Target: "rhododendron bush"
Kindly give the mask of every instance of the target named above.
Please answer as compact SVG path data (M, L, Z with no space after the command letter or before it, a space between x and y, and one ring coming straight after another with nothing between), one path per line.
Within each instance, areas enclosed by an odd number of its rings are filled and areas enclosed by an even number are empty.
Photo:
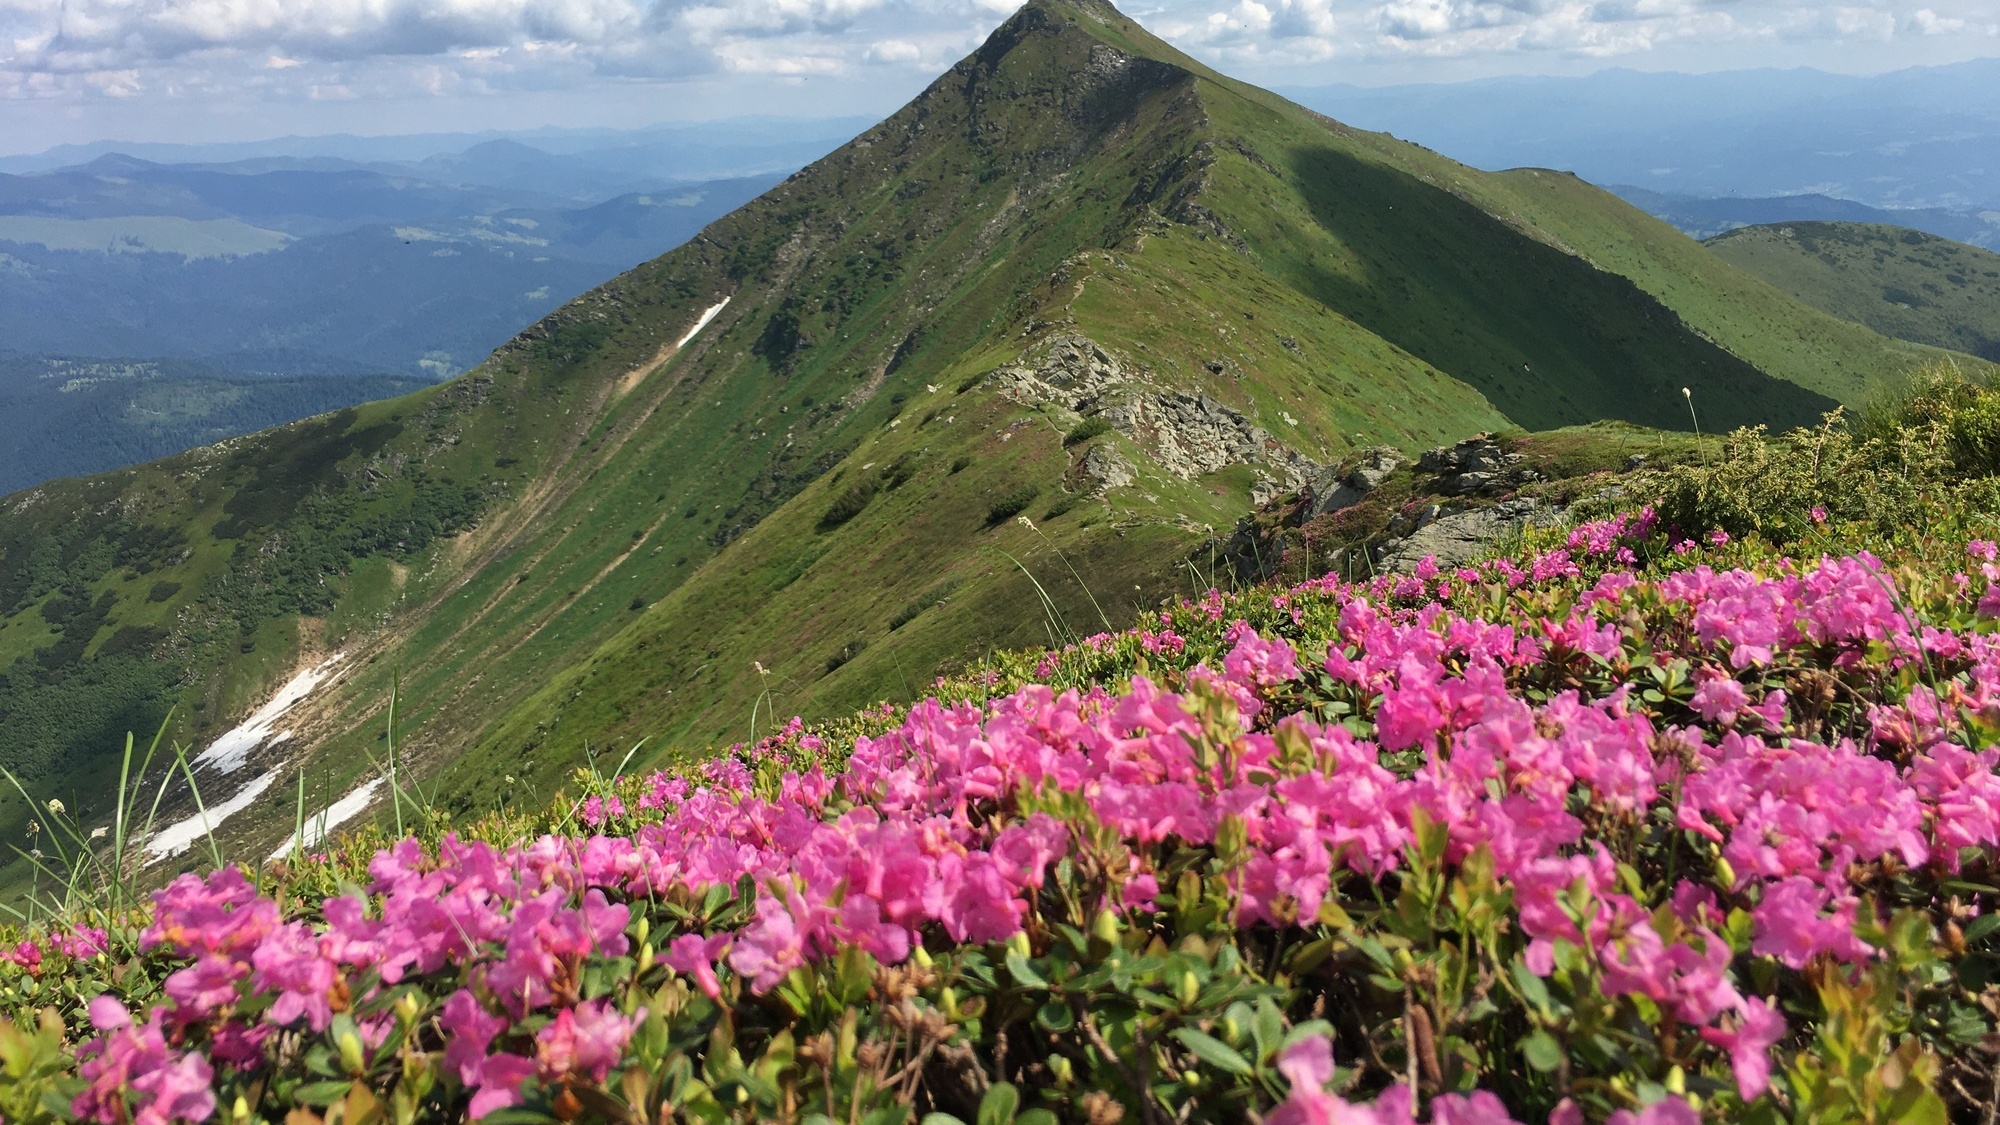
M357 842L274 870L181 875L140 916L58 924L8 954L0 1106L11 1118L124 1122L493 1120L960 1122L1583 1123L1990 1120L2000 975L1995 849L2000 843L2000 585L1990 542L1894 566L1862 550L1781 558L1720 536L1676 543L1644 513L1580 527L1541 550L1463 570L1210 596L1059 652L1011 656L917 704L815 731L800 724L714 760L648 776L589 778L532 832L505 817L366 847Z

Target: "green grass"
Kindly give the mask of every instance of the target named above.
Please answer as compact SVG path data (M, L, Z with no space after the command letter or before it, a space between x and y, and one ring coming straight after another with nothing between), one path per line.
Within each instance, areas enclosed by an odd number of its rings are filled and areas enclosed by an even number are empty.
M1823 222L1791 222L1741 228L1706 241L1709 250L1741 271L1760 278L1803 303L1887 335L2000 362L2000 254L1915 230L1887 225Z

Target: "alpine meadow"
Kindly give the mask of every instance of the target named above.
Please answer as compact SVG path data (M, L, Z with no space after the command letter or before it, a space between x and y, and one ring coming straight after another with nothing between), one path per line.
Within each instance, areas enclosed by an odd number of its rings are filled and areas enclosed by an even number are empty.
M1789 222L1699 241L1564 171L1479 171L1215 73L1099 0L1032 0L906 107L664 254L561 306L458 378L106 474L50 481L0 500L0 836L15 845L0 876L0 1118L24 1122L809 1122L815 1124L1989 1122L2000 1109L2000 413L1988 253L1897 228Z

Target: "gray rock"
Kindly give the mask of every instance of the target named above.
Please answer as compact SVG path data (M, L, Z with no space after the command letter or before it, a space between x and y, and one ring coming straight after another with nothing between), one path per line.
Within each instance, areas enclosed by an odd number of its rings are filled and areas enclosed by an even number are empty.
M1084 456L1080 467L1083 474L1091 480L1093 491L1101 493L1131 484L1137 479L1131 465L1114 446L1108 443L1099 443L1091 447Z
M1448 571L1489 556L1515 540L1525 528L1554 522L1558 511L1531 499L1518 499L1487 507L1443 515L1391 545L1386 543L1378 564L1382 569L1405 573L1413 572L1424 557L1434 556L1439 567Z
M1410 535L1436 521L1443 513L1442 506L1435 504L1427 504L1399 514L1391 520L1386 530L1390 536L1400 538Z
M1307 513L1308 518L1342 510L1358 503L1383 483L1403 462L1402 454L1392 446L1376 446L1364 450L1358 463L1343 474L1337 466L1324 468L1312 476L1308 486L1311 499Z
M1255 464L1270 469L1273 485L1280 492L1303 488L1318 465L1251 422L1247 416L1203 392L1162 388L1150 380L1150 370L1108 350L1081 334L1066 333L1044 340L1015 362L998 368L986 378L1003 392L1021 402L1052 403L1086 416L1102 417L1168 472L1182 479L1193 479L1231 465Z

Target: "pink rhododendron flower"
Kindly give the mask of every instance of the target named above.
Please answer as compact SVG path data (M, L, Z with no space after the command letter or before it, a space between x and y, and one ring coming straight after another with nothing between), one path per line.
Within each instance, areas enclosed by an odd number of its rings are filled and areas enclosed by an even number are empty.
M135 1125L170 1125L175 1122L203 1122L213 1115L217 1106L212 1089L213 1073L208 1062L198 1054L173 1051L166 1044L157 1008L145 1024L135 1024L124 1006L108 996L100 996L89 1005L90 1022L102 1035L85 1052L78 1074L88 1085L72 1102L71 1111L80 1117L106 1125L118 1125L129 1120Z
M619 1060L637 1019L643 1018L643 1010L634 1017L626 1017L605 1001L599 1000L560 1010L553 1021L536 1034L537 1063L542 1077L551 1082L581 1076L596 1084L602 1081Z
M1728 1031L1713 1028L1703 1029L1702 1038L1725 1049L1729 1052L1740 1096L1747 1102L1761 1095L1769 1087L1770 1071L1769 1049L1786 1033L1785 1020L1764 999L1752 996L1741 1004L1741 1017L1736 1028Z
M705 938L700 935L691 933L678 936L669 945L661 961L677 972L692 976L703 993L713 1000L720 997L720 985L714 971L717 960L725 954L734 940L730 934L724 933Z

